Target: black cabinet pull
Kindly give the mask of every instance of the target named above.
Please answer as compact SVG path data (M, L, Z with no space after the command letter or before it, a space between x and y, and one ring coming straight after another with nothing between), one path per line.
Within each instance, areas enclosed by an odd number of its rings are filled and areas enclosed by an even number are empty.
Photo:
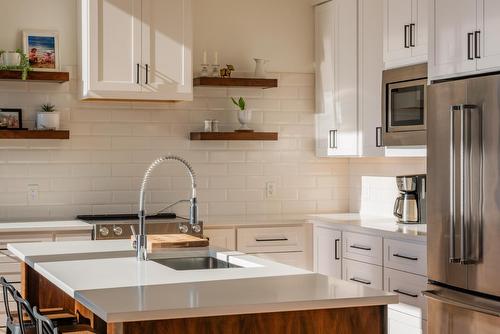
M475 31L474 36L474 45L475 49L474 54L475 54L475 58L479 59L481 58L480 45L480 38L481 32L479 31Z
M473 60L472 47L472 40L474 36L474 34L472 33L468 33L467 36L467 59L469 60Z
M140 82L140 65L141 64L137 63L136 68L136 83L139 84Z
M376 127L376 147L381 147L383 146L382 141L382 127Z
M418 295L416 294L414 294L402 291L398 289L394 289L393 292L394 292L407 296L414 298L418 298Z
M404 46L405 48L409 48L410 47L408 43L408 31L410 27L409 25L404 25Z
M368 285L372 284L371 283L370 281L354 277L352 278L350 278L350 280L356 282Z
M351 245L348 247L352 248L357 249L368 251L372 250L371 249L371 247L363 246L355 245Z
M395 257L411 260L414 261L416 261L418 260L418 257L414 257L402 255L396 253L392 255Z
M263 242L280 241L288 241L288 238L284 237L282 238L255 238L255 241L259 242Z
M340 239L335 239L334 248L335 246L334 255L335 260L340 260L340 257L338 255L338 245L340 241Z
M413 24L410 24L410 35L409 40L410 38L410 44L409 42L410 47L415 47L415 44L414 35L416 39L415 30L415 24L411 23Z
M149 67L147 63L145 66L145 84L147 85L149 82L148 77Z

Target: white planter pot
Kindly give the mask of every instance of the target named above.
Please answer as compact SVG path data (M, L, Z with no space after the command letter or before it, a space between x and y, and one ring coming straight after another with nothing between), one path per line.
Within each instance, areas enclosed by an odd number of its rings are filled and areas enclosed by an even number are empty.
M18 66L20 65L21 57L19 53L12 51L8 51L1 54L2 61L2 64L6 66Z
M60 124L60 114L57 112L38 112L37 115L37 129L42 130L59 130Z
M251 120L252 115L252 111L251 109L248 109L244 110L238 110L238 120L241 125L239 130L250 130L250 129L247 125Z
M268 61L269 60L264 59L254 58L254 60L256 63L255 71L254 72L254 76L257 78L266 78L266 73L265 66Z

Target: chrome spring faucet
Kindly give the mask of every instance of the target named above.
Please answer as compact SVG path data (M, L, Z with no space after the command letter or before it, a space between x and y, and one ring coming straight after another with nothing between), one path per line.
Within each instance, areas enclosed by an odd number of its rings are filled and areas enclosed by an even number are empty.
M138 262L147 260L147 245L146 224L145 201L145 190L151 174L154 169L159 165L168 160L173 160L181 162L186 167L191 178L192 189L191 192L190 207L189 222L192 227L198 226L198 213L197 206L196 183L196 175L189 162L179 156L173 155L166 155L168 156L161 157L155 160L147 169L143 178L140 190L139 209L138 218L139 216L139 234L135 235L136 241L135 243L136 247L136 254Z

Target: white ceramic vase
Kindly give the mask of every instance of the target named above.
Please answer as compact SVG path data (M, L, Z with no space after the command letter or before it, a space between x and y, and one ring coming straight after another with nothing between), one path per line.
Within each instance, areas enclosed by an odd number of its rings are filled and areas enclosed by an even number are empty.
M42 130L59 130L60 124L60 116L59 112L38 112L37 115L37 129Z
M252 110L250 109L246 109L244 110L238 110L238 120L241 126L240 126L239 130L251 130L248 126L247 124L251 121L252 114Z
M264 78L266 77L266 73L265 66L268 61L269 60L264 59L254 58L254 60L256 63L256 65L254 75L257 78Z
M20 64L21 58L20 54L14 51L7 51L1 54L2 62L3 65L8 66L19 66Z

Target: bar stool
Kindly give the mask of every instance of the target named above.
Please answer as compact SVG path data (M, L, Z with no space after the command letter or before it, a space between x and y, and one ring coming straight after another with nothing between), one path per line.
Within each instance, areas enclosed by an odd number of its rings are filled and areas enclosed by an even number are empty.
M38 310L36 306L33 309L33 313L36 323L36 334L61 334L65 333L82 334L87 334L94 333L91 327L87 325L83 325L61 326L59 327L55 326L53 322L47 317L41 314Z

